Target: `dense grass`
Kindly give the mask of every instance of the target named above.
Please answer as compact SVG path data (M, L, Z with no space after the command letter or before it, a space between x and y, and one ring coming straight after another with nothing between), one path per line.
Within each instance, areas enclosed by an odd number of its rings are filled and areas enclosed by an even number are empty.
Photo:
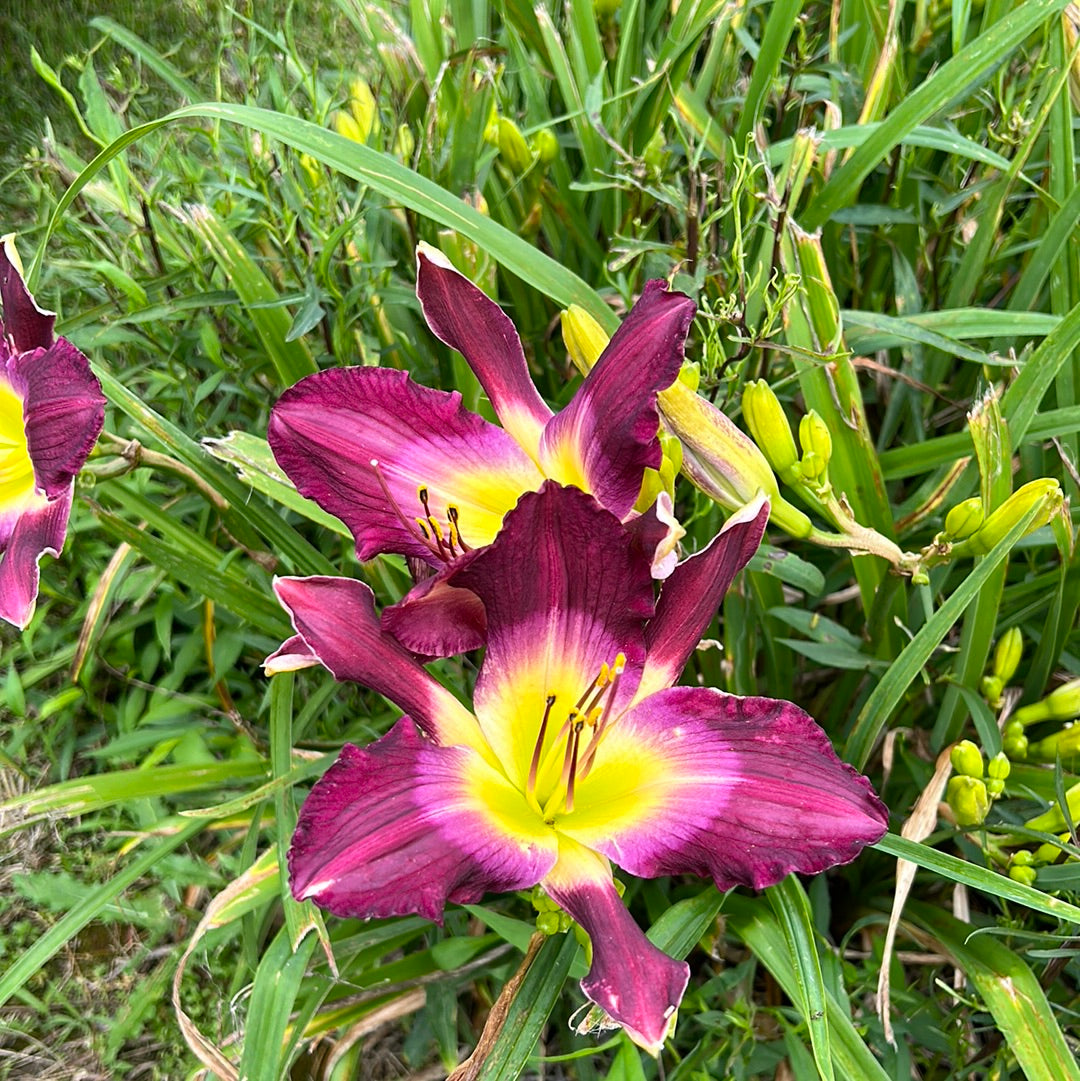
M287 8L117 7L91 27L83 7L10 6L0 17L7 99L3 204L41 265L35 288L99 369L110 401L105 436L81 479L67 552L45 566L38 614L25 634L3 635L0 909L0 1076L189 1076L215 1052L248 1078L438 1077L470 1053L534 926L528 896L448 912L443 929L411 917L363 924L326 918L290 899L276 869L302 797L345 740L368 743L397 717L382 698L312 671L267 682L258 665L289 630L269 588L273 573L359 574L388 603L408 585L401 560L356 564L349 539L271 475L262 437L274 398L305 371L349 362L396 366L485 408L471 373L426 331L413 292L415 243L437 243L513 315L542 395L559 405L575 384L555 319L573 301L612 328L649 277L668 276L699 303L690 349L703 392L740 423L743 387L763 377L795 421L813 408L832 431L832 496L785 482L782 493L813 516L816 536L794 539L775 526L709 633L724 646L695 655L684 681L793 699L816 716L842 754L869 774L893 813L891 836L853 864L808 881L722 897L696 880L627 881L626 899L639 922L688 955L694 973L675 1036L657 1064L620 1035L573 1033L581 962L572 936L547 942L515 1004L543 1039L499 1042L482 1076L969 1078L1076 1078L1080 866L1072 812L1038 819L1077 782L1074 758L1035 753L1063 720L1032 721L1026 760L1007 715L1080 674L1075 625L1080 593L1070 514L1031 517L976 556L933 548L949 509L977 493L991 510L1028 481L1048 476L1076 495L1080 278L1074 115L1075 42L1054 2L912 5L803 3L624 5L599 15L591 5L339 3ZM957 828L937 756L964 737L1013 764L983 827ZM724 513L683 480L675 491L689 551L708 542ZM996 641L1018 627L1023 655L1000 708L981 689ZM918 863L891 957L884 954L900 854ZM891 1043L873 1004L884 964L892 977ZM64 81L70 106L28 67L30 44ZM452 686L469 688L475 657L434 666ZM177 998L190 1019L185 1040L169 995L183 955ZM902 558L850 554L859 542Z

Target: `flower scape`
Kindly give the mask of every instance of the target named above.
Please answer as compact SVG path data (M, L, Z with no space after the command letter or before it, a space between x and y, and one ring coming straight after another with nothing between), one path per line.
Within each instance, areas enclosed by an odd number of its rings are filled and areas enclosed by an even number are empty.
M383 694L405 712L389 733L363 749L349 744L305 800L289 853L291 892L345 918L416 914L440 922L446 905L538 886L589 935L592 961L582 991L639 1045L656 1055L669 1032L691 971L650 944L622 902L611 868L644 878L688 874L709 878L723 891L740 884L762 890L794 872L815 873L849 861L886 831L887 812L866 778L840 760L814 720L790 702L676 684L730 584L757 549L768 517L769 501L761 494L732 516L708 546L678 563L656 591L654 537L661 512L634 512L645 469L660 465L656 395L676 378L693 307L688 298L652 281L567 408L553 417L530 383L520 343L506 315L431 248L419 252L418 294L433 331L465 355L488 394L502 429L462 409L459 395L427 390L400 372L373 368L338 369L302 379L275 407L270 430L274 454L300 490L350 526L360 559L393 550L431 568L404 604L377 614L371 589L357 579L279 577L274 585L296 634L265 662L268 674L316 664ZM471 708L427 673L422 659L485 645Z

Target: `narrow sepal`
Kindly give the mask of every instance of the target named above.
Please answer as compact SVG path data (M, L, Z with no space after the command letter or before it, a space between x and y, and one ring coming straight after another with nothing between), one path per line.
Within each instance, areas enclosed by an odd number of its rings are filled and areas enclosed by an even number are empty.
M695 309L692 299L681 293L669 291L664 281L650 281L569 404L546 426L541 446L541 459L546 475L567 484L576 484L594 494L600 503L621 519L631 510L639 495L645 468L659 468L663 456L658 437L657 393L674 383L683 361L685 340Z
M731 517L720 532L706 548L678 564L662 586L655 613L646 628L647 659L638 693L639 697L675 683L697 645L737 573L744 567L757 550L769 515L769 503L760 497Z
M10 531L0 564L0 618L23 630L34 614L39 583L38 562L43 554L59 555L62 549L72 502L72 484L53 500L37 503L19 515Z
M417 294L429 327L440 340L463 355L484 389L502 426L533 456L537 454L541 433L552 414L533 384L519 337L513 323L500 307L455 268L442 252L422 242L417 250Z
M689 980L689 966L668 956L650 942L632 918L616 890L606 861L570 843L561 843L559 861L543 881L544 890L588 932L592 947L592 965L581 985L587 997L608 1013L636 1043L654 1055L658 1054Z
M345 578L317 576L304 578L290 577L277 578L274 583L275 593L288 612L301 643L336 679L358 682L382 694L409 713L430 737L442 743L476 742L476 724L471 714L417 662L413 655L382 629L374 608L373 592L362 582ZM288 646L290 657L305 655L294 637L273 655L277 659Z

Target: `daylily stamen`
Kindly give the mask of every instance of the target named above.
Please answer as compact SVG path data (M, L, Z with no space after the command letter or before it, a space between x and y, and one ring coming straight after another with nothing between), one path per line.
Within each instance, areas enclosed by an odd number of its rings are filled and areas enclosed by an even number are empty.
M425 546L434 551L433 547L424 524L417 518L416 523L422 532L422 536L418 534L412 523L404 515L390 491L382 472L378 459L372 458L369 463L375 475L380 487L395 515L410 534L416 539L421 541Z
M534 792L537 778L537 774L549 717L556 700L556 695L547 695L545 709L532 757L528 777L526 791L530 797Z
M580 720L574 725L572 741L572 753L570 759L569 775L566 784L566 791L565 810L568 814L573 810L576 770L578 759L578 752L580 736L584 726L585 722Z
M625 668L626 659L624 654L620 653L616 658L610 679L610 687L607 699L604 705L603 712L593 730L592 738L582 758L580 777L584 779L588 774L592 767L599 744L607 728L616 694Z

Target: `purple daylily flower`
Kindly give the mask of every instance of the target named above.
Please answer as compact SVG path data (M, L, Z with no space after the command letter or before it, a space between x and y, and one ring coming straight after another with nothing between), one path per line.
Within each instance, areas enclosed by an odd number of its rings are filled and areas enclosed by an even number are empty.
M410 649L429 656L454 654L483 644L484 609L473 596L447 583L460 558L493 542L505 515L525 492L538 490L547 478L588 491L619 519L634 523L639 543L655 558L658 577L671 566L672 534L682 534L666 503L639 517L634 510L646 469L661 465L656 395L676 379L694 306L691 299L651 280L570 403L554 416L533 385L517 332L506 314L435 249L421 243L418 252L417 293L430 329L445 343L462 353L476 374L501 424L501 428L464 408L459 394L422 387L401 371L370 367L335 368L305 378L284 393L272 411L268 436L275 457L301 493L344 521L353 534L360 561L385 552L402 554L437 571L383 616L387 626Z
M476 903L485 893L541 887L591 935L593 960L582 989L644 1048L658 1052L689 980L689 967L654 948L627 912L612 880L612 863L641 878L688 873L710 877L720 889L770 886L792 871L811 873L848 861L885 832L887 812L866 779L836 757L826 734L792 702L729 695L706 687L673 686L731 581L758 546L769 508L763 499L732 518L708 548L683 562L665 582L655 604L648 567L617 518L579 490L548 483L521 498L492 544L456 572L451 581L476 593L486 610L488 643L470 711L425 671L379 623L370 589L356 580L327 577L279 579L274 586L297 631L292 650L309 652L339 679L363 682L407 711L388 734L362 750L349 744L304 802L289 854L291 890L341 916L366 918L416 913L439 922L447 902Z
M25 285L13 237L8 235L0 247L0 476L0 618L22 629L29 623L35 609L39 580L38 560L45 551L57 557L62 549L73 499L74 477L85 462L103 426L105 398L85 356L65 338L53 338L54 314L40 309Z

